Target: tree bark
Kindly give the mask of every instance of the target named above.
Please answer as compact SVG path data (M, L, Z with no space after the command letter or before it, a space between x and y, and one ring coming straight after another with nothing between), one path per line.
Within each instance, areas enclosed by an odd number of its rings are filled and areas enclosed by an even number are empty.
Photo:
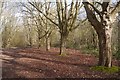
M98 65L100 66L104 66L105 64L105 57L104 59L106 51L104 50L106 50L105 47L106 49L105 43L106 45L106 40L104 35L106 34L104 33L100 33L99 35L98 33L99 45L99 60Z
M106 47L105 45L106 49L104 50L106 50L105 59L105 66L108 67L112 67L112 57L111 44L112 30L111 24L110 15L106 10L103 15L103 20L102 24L104 27L105 31L106 45L105 43Z
M42 47L41 46L41 39L38 39L38 48Z
M29 35L29 47L32 47L32 39Z
M59 34L61 35L60 44L60 51L59 55L66 53L65 52L66 46L66 42L68 35L67 37L67 33L66 35L63 33Z
M105 61L105 66L110 67L112 67L112 55L111 46L111 42L112 30L110 29L109 28L106 32L106 61L105 59L106 63Z
M95 5L93 5L88 2L83 2L87 15L88 19L89 20L91 24L94 28L96 31L98 35L99 43L99 60L98 65L100 66L104 66L111 67L112 65L112 59L111 44L111 39L112 29L110 25L111 24L110 15L108 9L109 2L103 2L102 5L102 13L93 6ZM98 13L98 14L100 18L100 22L98 19L95 13L94 12ZM93 9L90 8L92 7Z
M119 14L118 17L118 52L120 55L120 12L117 14Z
M91 42L94 49L98 48L97 47L97 40L96 35L94 30L92 28L92 42Z
M112 65L112 58L111 45L111 34L106 34L106 31L105 30L103 31L99 34L98 33L99 45L99 60L98 65L101 66L111 67ZM109 29L109 31L110 31L110 30Z
M46 37L46 51L49 51L50 49L50 38L48 37Z

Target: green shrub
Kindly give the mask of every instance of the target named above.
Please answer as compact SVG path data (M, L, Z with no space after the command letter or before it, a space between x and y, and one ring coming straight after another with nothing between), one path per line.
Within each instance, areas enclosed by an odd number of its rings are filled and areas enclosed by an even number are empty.
M115 55L116 58L119 59L120 59L120 51L119 49Z
M96 56L100 55L99 54L99 53L98 49L86 49L88 48L80 50L82 51L82 53L88 54L92 54Z

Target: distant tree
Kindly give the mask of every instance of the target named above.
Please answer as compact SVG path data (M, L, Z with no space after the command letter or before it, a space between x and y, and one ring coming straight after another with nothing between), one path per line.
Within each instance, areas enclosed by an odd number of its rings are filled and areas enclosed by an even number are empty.
M12 16L8 17L7 18L7 22L5 23L4 21L4 26L2 28L2 47L4 48L9 47L12 39L14 35L13 32L14 28L13 27L14 21L14 17ZM12 20L11 21L11 19L12 19Z
M32 41L32 26L31 23L32 22L31 19L26 16L26 17L24 17L24 26L26 31L25 34L26 34L26 37L28 42L27 42L29 47L32 47L33 44L33 41ZM25 19L26 18L26 19Z
M31 7L28 6L30 5L22 3L22 6L26 8L26 9L22 11L25 12L28 16L27 20L29 17L32 21L31 20L32 24L29 25L33 26L31 25L36 26L37 31L36 29L38 36L37 34L38 40L38 47L41 47L41 39L45 38L46 50L48 51L50 48L50 39L49 38L53 30L52 27L49 26L51 26L49 21L43 16L41 16L41 14L33 8ZM39 5L39 9L44 10L45 10L46 17L47 16L49 16L48 12L50 8L50 3L46 3L46 1L44 6L41 6L44 4L41 3L37 4L39 3L35 3L38 7Z
M2 23L0 26L1 26L0 29L1 27L1 32L2 46L4 48L8 47L8 48L12 46L13 45L14 45L12 42L13 38L14 38L16 33L14 32L18 32L17 31L16 27L18 22L18 17L17 16L19 15L16 15L16 10L17 12L16 8L18 8L10 4L14 4L15 3L8 4L11 2L8 1L4 2L3 0L2 4L3 2L2 16L1 22L0 23Z

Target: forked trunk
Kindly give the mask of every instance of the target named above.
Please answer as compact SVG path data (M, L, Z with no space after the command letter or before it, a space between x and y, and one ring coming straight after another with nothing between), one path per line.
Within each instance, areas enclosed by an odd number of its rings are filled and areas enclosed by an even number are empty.
M88 2L83 2L87 15L88 19L96 31L98 35L99 43L99 60L98 65L103 66L111 67L112 62L112 58L111 45L111 35L112 31L111 26L110 28L111 22L109 8L109 2L104 2L101 4L102 10L103 11L99 11L97 8L93 7L95 5L93 5ZM96 17L96 12L99 16L99 20L98 17L97 15Z

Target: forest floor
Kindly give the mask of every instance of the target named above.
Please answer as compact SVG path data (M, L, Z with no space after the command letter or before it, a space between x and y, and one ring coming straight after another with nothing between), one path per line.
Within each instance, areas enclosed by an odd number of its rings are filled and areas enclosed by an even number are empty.
M103 72L95 71L91 70L90 68L97 65L98 59L96 56L88 54L83 54L79 51L78 50L68 49L66 50L68 54L63 56L59 56L59 49L57 48L53 48L49 51L45 51L45 49L43 48L37 49L39 48L18 48L16 49L4 49L2 52L2 57L1 55L2 61L2 77L5 78L115 78L119 77L118 74L119 73L111 73L113 74ZM113 64L116 65L118 65L118 61L117 60L113 60Z

